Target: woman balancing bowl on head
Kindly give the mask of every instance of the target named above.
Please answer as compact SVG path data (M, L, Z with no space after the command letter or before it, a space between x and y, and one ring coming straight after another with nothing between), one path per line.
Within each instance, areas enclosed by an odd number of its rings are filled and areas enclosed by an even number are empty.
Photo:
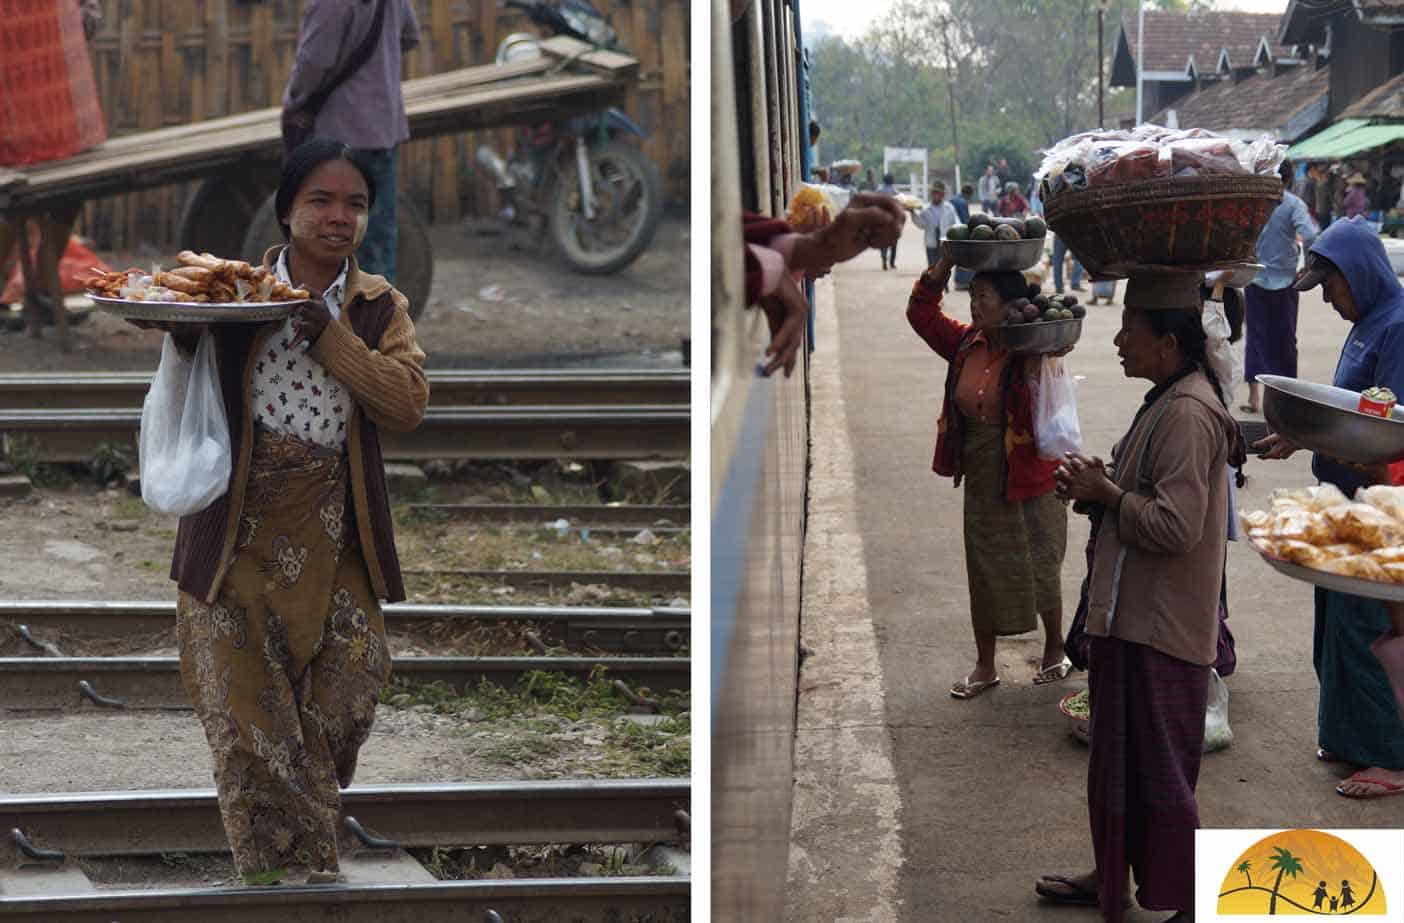
M1230 501L1225 464L1242 465L1246 449L1208 358L1197 273L1134 278L1129 282L1116 347L1126 376L1153 383L1126 434L1114 448L1110 468L1099 459L1072 453L1057 472L1061 496L1098 507L1095 545L1088 582L1090 733L1088 792L1095 870L1087 874L1045 876L1035 888L1048 901L1100 906L1104 920L1120 923L1128 896L1128 871L1134 871L1141 908L1174 911L1173 921L1194 919L1194 830L1199 826L1195 791L1203 746L1210 670L1217 657Z
M345 145L315 138L293 152L283 171L275 206L289 244L271 249L263 259L282 281L319 294L283 322L212 325L232 449L232 474L227 493L207 509L180 519L171 574L179 586L178 637L182 677L210 743L221 812L238 871L247 884L272 884L299 873L312 883L338 880L339 787L349 786L391 664L379 601L406 598L394 542L378 430L407 431L418 426L428 401L427 380L405 297L379 276L362 273L353 258L377 192L371 177ZM169 325L188 352L199 327Z
M943 293L954 263L945 255L919 278L909 299L907 317L915 332L949 363L933 469L964 487L964 543L977 661L973 670L949 689L954 698L969 699L1001 683L995 667L996 638L1033 631L1041 619L1045 633L1041 665L1032 682L1042 684L1064 679L1072 667L1063 650L1060 570L1066 546L1067 509L1054 494L1057 462L1040 459L1034 439L1032 382L1036 380L1041 358L1012 355L1003 347L997 330L1011 301L1036 294L1019 272L979 272L971 281L972 324L963 323L942 312Z

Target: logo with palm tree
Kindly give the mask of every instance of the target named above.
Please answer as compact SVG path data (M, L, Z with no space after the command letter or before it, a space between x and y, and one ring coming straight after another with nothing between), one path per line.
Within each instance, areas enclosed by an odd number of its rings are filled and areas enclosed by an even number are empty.
M1218 898L1217 912L1221 915L1273 915L1376 916L1386 914L1385 893L1374 868L1352 845L1334 835L1314 830L1292 830L1276 833L1259 841L1235 860L1224 880ZM1252 872L1255 867L1268 873L1255 885Z

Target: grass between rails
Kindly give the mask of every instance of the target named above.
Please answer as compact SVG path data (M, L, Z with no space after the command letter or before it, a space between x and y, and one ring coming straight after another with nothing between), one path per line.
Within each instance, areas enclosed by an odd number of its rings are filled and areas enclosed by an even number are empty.
M472 728L478 757L508 766L558 767L568 775L580 759L590 775L603 777L684 776L690 772L690 718L687 692L668 692L653 696L659 703L659 715L632 715L633 703L609 682L602 667L587 681L539 670L525 675L510 689L486 681L461 693L443 683L413 684L396 678L382 693L381 703L394 708L419 710L463 719L465 732Z
M515 847L493 846L486 847L413 849L409 851L439 880L468 880L559 877L670 876L678 871L669 865L650 866L630 861L638 858L629 847L562 844L549 844L538 846Z

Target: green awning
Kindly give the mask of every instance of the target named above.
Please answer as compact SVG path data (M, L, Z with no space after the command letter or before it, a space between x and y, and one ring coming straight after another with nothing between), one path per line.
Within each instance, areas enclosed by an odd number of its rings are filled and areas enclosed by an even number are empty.
M1294 160L1334 160L1349 157L1364 151L1383 146L1404 138L1404 123L1380 124L1371 124L1366 119L1345 119L1290 147L1287 155Z

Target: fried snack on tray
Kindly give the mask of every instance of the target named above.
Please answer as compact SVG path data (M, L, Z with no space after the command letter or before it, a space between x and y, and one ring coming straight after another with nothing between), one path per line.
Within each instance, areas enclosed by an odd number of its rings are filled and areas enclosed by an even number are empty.
M310 296L306 290L293 288L278 280L270 270L243 261L222 259L210 254L184 250L177 256L177 268L150 273L134 268L119 272L97 273L86 281L89 293L110 298L148 302L257 303L303 300Z
M1367 555L1358 555L1328 561L1318 568L1322 571L1348 577L1384 582L1392 582L1381 564Z
M1375 486L1359 489L1353 502L1331 484L1273 492L1270 511L1239 511L1239 517L1253 547L1267 557L1321 571L1360 580L1404 584L1404 488Z

